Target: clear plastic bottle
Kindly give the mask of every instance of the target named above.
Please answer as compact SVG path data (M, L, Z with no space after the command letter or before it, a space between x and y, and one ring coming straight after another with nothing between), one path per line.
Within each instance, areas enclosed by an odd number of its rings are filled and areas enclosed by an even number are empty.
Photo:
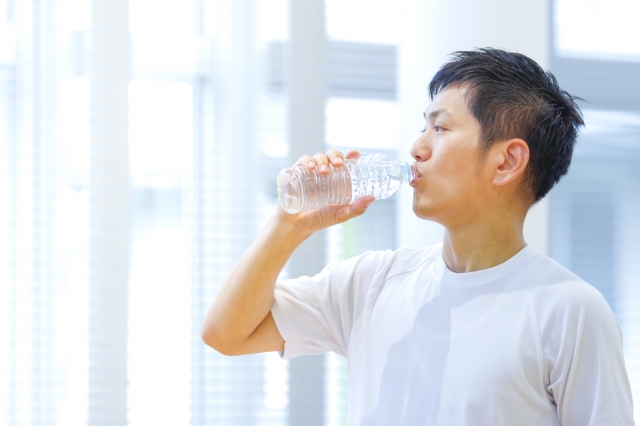
M285 211L293 214L318 208L331 204L348 204L365 195L370 195L378 199L385 199L395 193L402 183L411 181L416 175L415 167L406 163L402 163L386 155L380 154L376 154L361 157L357 160L345 159L343 167L336 168L330 165L330 174L321 176L317 168L310 170L302 166L285 169L279 173L277 181L279 202Z

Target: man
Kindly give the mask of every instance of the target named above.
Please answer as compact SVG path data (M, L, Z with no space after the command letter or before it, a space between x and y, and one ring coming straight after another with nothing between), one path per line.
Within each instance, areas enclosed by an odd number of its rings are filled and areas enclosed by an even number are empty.
M349 260L328 265L319 275L277 282L277 277L294 250L312 233L363 214L373 198L364 196L348 206L332 206L291 216L279 208L261 234L233 268L218 292L203 325L202 340L225 355L235 355L278 350L284 358L333 351L349 358L349 425L570 425L633 425L631 394L623 359L621 331L611 310L598 291L549 258L532 250L523 239L523 223L530 206L544 197L568 170L578 130L583 124L581 113L571 96L559 88L554 77L525 56L496 49L456 52L435 76L428 87L432 101L425 113L426 127L411 149L419 175L410 184L414 189L413 210L419 218L440 222L446 229L443 243L430 247L366 253ZM296 164L327 173L329 163L339 168L344 162L341 152L303 156ZM359 153L350 150L346 157L355 159Z

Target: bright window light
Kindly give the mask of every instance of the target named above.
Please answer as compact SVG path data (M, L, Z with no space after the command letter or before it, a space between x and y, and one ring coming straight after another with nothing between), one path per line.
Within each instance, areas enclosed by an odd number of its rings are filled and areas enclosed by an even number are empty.
M270 352L265 354L264 358L265 362L264 385L264 406L269 409L282 409L286 407L288 403L288 363L281 360L277 352Z
M129 84L129 152L132 178L134 185L158 187L165 187L179 186L181 178L190 166L190 157L192 141L192 87L185 83L161 81L135 80Z
M401 130L401 111L397 104L393 102L363 99L332 98L327 101L326 108L326 135L328 143L333 146L360 148L395 149L399 143Z
M129 417L131 425L189 425L191 381L191 280L190 233L182 225L182 184L190 178L192 134L192 88L189 84L167 81L133 80L129 87L129 131L130 165L134 194L145 193L144 202L134 202L134 222L132 244L129 310Z
M558 54L565 56L570 56L625 60L640 61L640 3L636 0L555 0L555 25L556 37L555 44Z
M326 29L328 37L335 39L347 40L368 43L393 44L399 43L402 32L402 9L396 1L380 0L327 0L325 4L326 10Z
M10 23L4 22L0 22L0 64L13 62L14 58L15 36L15 25Z
M197 40L194 30L194 2L186 2L177 0L167 1L131 0L130 5L129 27L132 35L133 51L133 67L135 74L158 74L162 75L173 74L187 76L194 72L196 63L197 51Z

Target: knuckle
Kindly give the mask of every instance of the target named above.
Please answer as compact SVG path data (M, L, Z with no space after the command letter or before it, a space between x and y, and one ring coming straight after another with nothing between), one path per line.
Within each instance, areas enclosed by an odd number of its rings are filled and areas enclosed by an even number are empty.
M297 161L294 165L295 166L301 166L308 167L311 165L308 163L314 163L315 165L315 160L311 157L308 155L302 155Z
M328 161L327 157L323 154L319 153L314 156L314 160L315 158L317 162L326 164Z

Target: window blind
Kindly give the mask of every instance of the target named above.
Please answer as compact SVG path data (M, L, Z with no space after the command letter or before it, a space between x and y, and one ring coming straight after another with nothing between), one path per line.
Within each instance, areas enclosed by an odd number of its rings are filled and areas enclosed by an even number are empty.
M634 397L634 407L638 418L638 396L640 392L640 316L636 308L640 303L640 285L637 260L640 256L640 246L638 238L640 234L640 198L638 166L640 162L640 115L621 111L601 111L585 110L586 129L578 141L569 173L551 193L550 214L550 255L601 292L611 307L619 322L623 333L625 358Z

